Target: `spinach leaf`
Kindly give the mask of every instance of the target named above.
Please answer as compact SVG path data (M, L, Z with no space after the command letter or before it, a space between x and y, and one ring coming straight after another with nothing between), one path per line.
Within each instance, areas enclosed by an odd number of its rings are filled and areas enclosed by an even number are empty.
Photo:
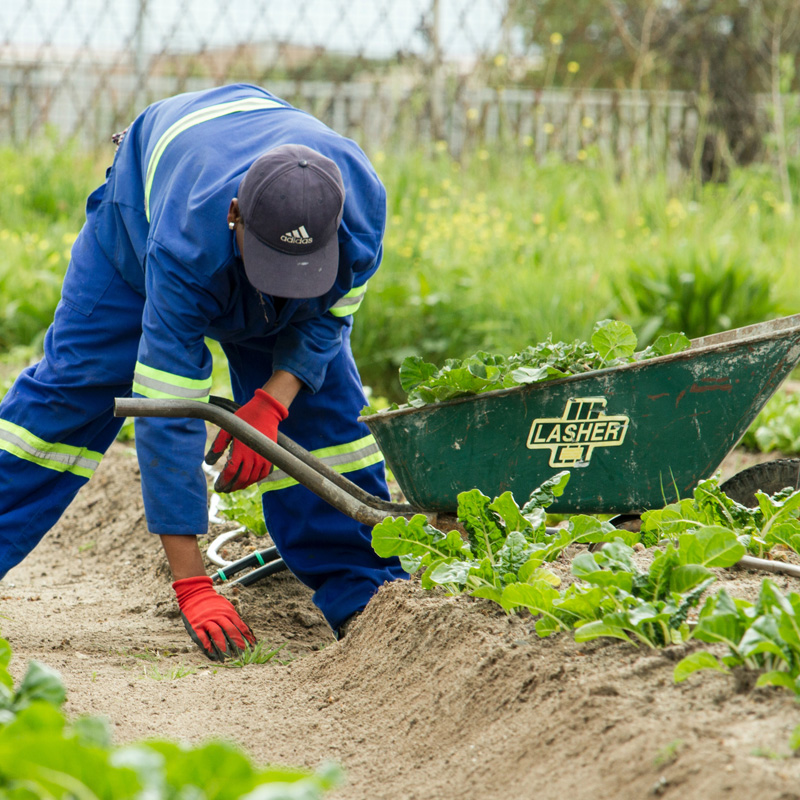
M400 384L408 396L408 404L416 407L489 391L545 381L625 363L636 360L637 337L627 323L614 320L604 320L595 324L590 343L577 340L570 343L555 341L550 337L517 353L507 356L479 351L463 360L449 359L439 368L417 356L406 357L401 365L399 372ZM659 337L656 343L639 354L639 359L679 352L689 347L690 342L682 333Z

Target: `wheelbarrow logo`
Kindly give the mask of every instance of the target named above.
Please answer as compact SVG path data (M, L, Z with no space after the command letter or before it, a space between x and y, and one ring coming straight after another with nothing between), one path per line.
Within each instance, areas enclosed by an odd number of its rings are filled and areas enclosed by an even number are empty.
M587 467L595 447L619 446L623 443L630 420L629 416L622 415L608 416L602 413L608 403L604 397L569 398L561 418L541 418L533 420L527 443L528 449L550 449L549 467Z

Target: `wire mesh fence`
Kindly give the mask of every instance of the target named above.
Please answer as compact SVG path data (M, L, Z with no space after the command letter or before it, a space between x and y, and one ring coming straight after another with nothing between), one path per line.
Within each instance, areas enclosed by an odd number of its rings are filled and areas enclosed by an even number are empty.
M238 81L258 84L316 115L343 134L357 138L368 150L444 141L456 157L473 146L530 148L539 158L554 150L569 159L582 159L591 148L624 163L632 152L672 170L689 161L703 125L692 93L531 88L528 78L545 68L544 46L519 35L513 12L520 0L306 0L302 4L275 0L248 0L235 6L221 0L184 0L160 4L149 0L24 0L7 5L0 18L0 140L18 145L35 139L50 127L90 148L102 145L149 102L177 93Z

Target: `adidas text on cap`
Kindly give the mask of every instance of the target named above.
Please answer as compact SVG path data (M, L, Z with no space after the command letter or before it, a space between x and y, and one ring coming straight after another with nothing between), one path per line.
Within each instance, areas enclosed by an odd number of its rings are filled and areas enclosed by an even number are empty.
M342 217L345 195L341 173L334 162L316 151L301 145L290 144L276 147L258 158L248 170L239 187L238 199L244 225L243 258L246 275L254 287L265 294L286 298L308 298L321 296L331 289L337 276L339 252L337 231Z

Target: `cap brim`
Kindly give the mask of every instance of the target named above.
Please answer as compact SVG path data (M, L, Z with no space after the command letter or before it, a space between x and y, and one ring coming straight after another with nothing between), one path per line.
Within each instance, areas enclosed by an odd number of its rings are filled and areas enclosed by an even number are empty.
M309 298L322 296L331 289L338 273L339 246L337 235L331 236L329 242L314 252L303 255L293 255L278 251L265 244L245 228L243 246L243 260L247 278L254 287L264 294L285 298Z

